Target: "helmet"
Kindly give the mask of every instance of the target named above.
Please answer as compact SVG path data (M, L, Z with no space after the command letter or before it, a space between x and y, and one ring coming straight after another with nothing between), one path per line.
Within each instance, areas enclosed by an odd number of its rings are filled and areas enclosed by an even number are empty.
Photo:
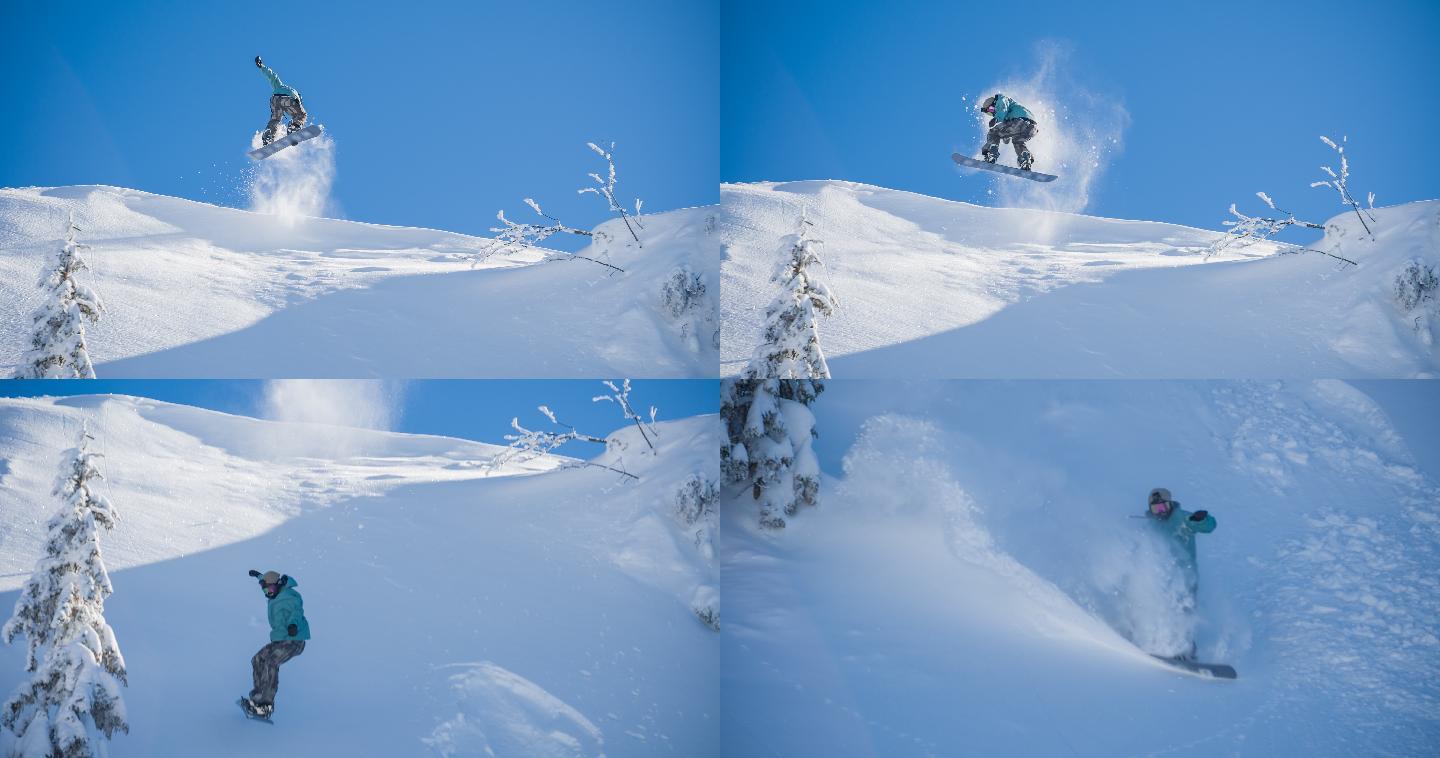
M288 581L288 576L280 574L274 571L268 571L258 579L266 596L272 598L278 595Z
M999 95L992 95L982 102L979 108L982 112L987 112L995 103Z
M1163 518L1168 517L1175 507L1170 491L1165 488L1155 488L1150 491L1148 498L1147 511L1150 515Z

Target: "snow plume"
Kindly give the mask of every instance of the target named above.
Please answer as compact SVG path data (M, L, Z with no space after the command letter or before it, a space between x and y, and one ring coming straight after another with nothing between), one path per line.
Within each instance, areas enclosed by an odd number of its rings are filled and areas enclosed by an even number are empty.
M401 388L394 383L377 380L346 380L286 379L268 381L265 386L263 413L265 418L276 421L391 431L400 413Z
M994 177L997 198L1001 206L1079 213L1088 207L1095 186L1112 159L1121 151L1123 134L1131 119L1116 95L1103 95L1088 90L1069 76L1071 50L1055 41L1041 41L1035 48L1036 70L1027 77L1005 79L989 87L977 99L977 103L1000 91L1032 111L1038 123L1038 135L1027 144L1036 159L1034 169L1060 177L1052 183L1040 183L1003 176ZM982 144L990 117L976 109L975 114ZM1013 166L1015 158L1012 146L1001 144L1001 161ZM979 146L970 154L979 155Z
M291 225L302 218L323 216L333 209L330 192L335 173L335 144L328 134L323 134L295 146L286 148L257 163L252 174L249 191L251 211L278 216ZM260 139L258 134L251 143L258 148Z

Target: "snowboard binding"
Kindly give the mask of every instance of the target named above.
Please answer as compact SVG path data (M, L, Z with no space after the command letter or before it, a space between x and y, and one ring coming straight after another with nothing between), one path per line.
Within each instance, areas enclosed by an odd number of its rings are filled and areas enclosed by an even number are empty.
M1030 171L1033 164L1035 156L1027 150L1024 150L1018 158L1018 165L1021 170Z
M997 162L999 155L999 145L993 144L986 144L982 150L982 159L989 163L993 164Z

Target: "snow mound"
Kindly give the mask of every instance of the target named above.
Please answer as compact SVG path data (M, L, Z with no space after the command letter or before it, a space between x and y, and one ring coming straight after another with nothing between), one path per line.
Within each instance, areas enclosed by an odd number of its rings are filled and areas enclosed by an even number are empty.
M1440 353L1431 334L1440 329L1440 300L1433 292L1422 314L1396 305L1395 278L1415 259L1439 269L1440 203L1431 200L1377 210L1377 239L1362 239L1355 214L1335 216L1315 248L1356 260L1359 267L1342 266L1332 258L1278 244L1264 243L1209 259L1204 252L1220 233L1157 222L1115 220L1044 210L982 207L846 181L722 184L722 373L738 373L760 337L764 310L777 291L768 278L803 208L824 248L827 281L843 305L836 315L820 320L820 338L835 378L906 376L948 378L1095 378L1420 377L1440 372Z
M103 321L88 330L90 351L100 377L473 377L714 376L717 357L718 276L712 206L647 215L643 249L622 244L629 235L613 221L596 228L608 234L581 253L627 269L625 275L581 260L541 263L549 252L535 249L494 256L476 265L473 257L489 240L440 231L318 218L291 211L308 203L282 199L261 207L275 213L243 211L115 187L75 187L0 189L0 348L0 372L12 372L28 342L30 318L42 293L32 284L56 249L67 217L73 213L91 270L82 275L110 308Z
M604 758L602 733L588 718L529 680L488 661L465 665L466 671L451 676L450 680L458 700L456 716L441 724L424 742L442 756L534 756L538 758Z

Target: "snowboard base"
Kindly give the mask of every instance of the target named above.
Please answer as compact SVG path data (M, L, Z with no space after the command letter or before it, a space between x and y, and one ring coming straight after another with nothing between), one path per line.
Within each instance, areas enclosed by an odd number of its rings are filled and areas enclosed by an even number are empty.
M1225 679L1235 679L1239 676L1232 666L1226 664L1204 663L1186 659L1174 658L1152 655L1156 659L1177 668L1194 673Z
M247 719L262 722L273 725L273 722L270 717L263 717L253 713L247 708L245 698L243 697L237 699L237 704L240 708Z
M989 162L964 156L958 153L953 153L952 158L956 163L964 166L1008 174L1040 182L1050 182L1056 180L1058 176L1041 173L1032 170L1027 171L1017 168Z
M318 124L311 124L295 131L277 135L273 141L269 144L248 152L249 157L256 160L261 160L281 150L320 135L323 131L323 127Z

